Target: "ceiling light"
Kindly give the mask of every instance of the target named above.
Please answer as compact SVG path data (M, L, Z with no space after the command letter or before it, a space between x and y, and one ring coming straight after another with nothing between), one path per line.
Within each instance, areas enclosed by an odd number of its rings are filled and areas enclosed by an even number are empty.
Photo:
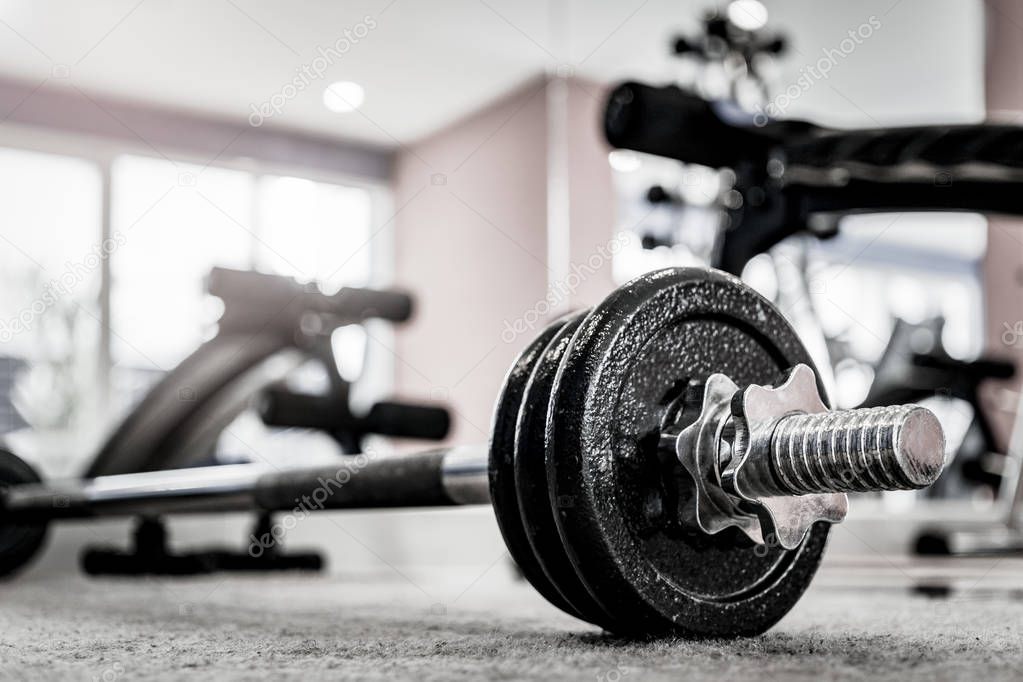
M325 90L323 96L324 105L328 110L339 113L345 113L353 111L360 107L364 100L365 94L363 87L357 83L346 81L341 81L330 84Z
M767 23L768 15L766 7L757 0L732 0L727 9L728 19L739 28L748 31L754 31L761 28Z

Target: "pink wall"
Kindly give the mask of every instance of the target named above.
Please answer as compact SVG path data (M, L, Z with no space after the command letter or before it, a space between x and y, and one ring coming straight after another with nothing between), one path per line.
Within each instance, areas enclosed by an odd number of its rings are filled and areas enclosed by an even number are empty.
M442 399L455 409L452 442L475 442L488 438L494 400L511 361L550 318L543 302L548 293L547 174L547 94L544 81L537 79L490 106L413 145L399 150L394 180L395 204L396 283L416 293L418 305L415 321L398 329L395 341L396 389L402 396ZM597 123L603 94L591 84L570 84L568 159L570 178L571 258L586 261L595 247L610 240L614 224L610 174ZM574 291L571 304L592 303L611 290L610 262L605 262ZM516 334L508 328L517 322L533 328Z
M610 262L601 255L614 235L616 223L615 195L607 155L610 150L604 138L601 124L606 96L605 88L586 81L574 80L569 82L568 99L568 156L570 207L570 251L572 264L588 266L600 262L594 273L583 279L573 293L572 306L592 306L604 298L614 287Z
M1007 443L1015 405L1004 389L1019 390L1023 373L1023 338L1011 347L1002 340L1008 324L1011 330L1023 324L1023 220L994 216L989 219L986 254L984 261L984 284L986 307L987 351L996 357L1013 357L1017 365L1017 378L1009 382L991 382L984 394L990 401L989 412L1005 445ZM1023 4L1009 0L992 0L987 11L986 102L992 119L1007 120L1018 125L1023 114L1023 71L1019 67L1023 60L1023 44L1019 39L1019 25L1023 20Z

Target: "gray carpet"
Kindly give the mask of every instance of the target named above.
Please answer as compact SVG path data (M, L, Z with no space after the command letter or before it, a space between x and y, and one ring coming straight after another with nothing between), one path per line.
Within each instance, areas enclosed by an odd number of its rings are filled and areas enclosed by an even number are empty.
M180 580L88 580L80 577L25 579L0 586L0 679L134 680L139 679L321 679L334 678L439 680L462 679L576 679L597 681L739 679L757 680L834 679L1023 680L1023 604L1012 590L976 591L944 600L913 595L907 588L843 586L841 577L825 576L775 629L762 637L736 641L630 643L609 637L551 608L526 585L511 581L501 563L471 584L395 576L301 577L209 577Z

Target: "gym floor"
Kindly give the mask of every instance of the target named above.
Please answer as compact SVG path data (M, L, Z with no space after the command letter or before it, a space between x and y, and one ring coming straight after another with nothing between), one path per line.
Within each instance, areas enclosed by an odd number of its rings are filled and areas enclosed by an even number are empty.
M451 599L457 576L339 575L321 576L218 576L182 579L89 579L82 577L29 576L0 588L0 680L51 678L100 680L171 679L188 673L207 680L336 678L437 680L476 679L688 680L755 677L759 680L821 679L823 670L829 679L949 679L1020 680L1023 676L1023 591L1014 587L1023 573L1023 560L977 559L933 566L878 559L868 566L826 564L803 600L765 636L741 640L627 642L606 635L552 608L527 585L513 580L503 560ZM910 588L931 573L958 576L956 589L945 595ZM445 607L436 599L446 594Z

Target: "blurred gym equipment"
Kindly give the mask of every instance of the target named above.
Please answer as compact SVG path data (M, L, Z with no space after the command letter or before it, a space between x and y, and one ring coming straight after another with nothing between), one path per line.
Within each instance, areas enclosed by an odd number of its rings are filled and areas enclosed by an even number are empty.
M367 434L434 440L445 438L451 421L445 407L387 401L374 403L364 415L355 415L350 404L350 384L340 375L330 336L336 328L377 319L403 323L412 315L412 298L401 292L346 288L327 296L312 284L304 285L286 277L214 267L207 280L208 292L222 300L225 308L215 337L202 345L158 382L106 441L85 473L88 478L146 471L157 471L214 462L214 450L222 432L245 410L256 404L268 426L319 429L331 435L346 453L358 453ZM318 570L322 563L318 553L284 554L269 546L257 553L216 548L179 555L168 550L166 529L159 518L139 518L131 550L103 547L84 550L81 567L89 574L184 574L222 570ZM309 360L318 361L328 377L329 387L325 395L296 394L281 384L288 374ZM259 538L273 522L265 513L256 520L252 535Z
M288 373L310 359L320 361L331 381L328 414L319 414L314 426L330 432L350 451L358 451L362 435L369 433L431 439L444 438L448 427L448 414L443 408L387 402L373 407L365 418L354 418L348 405L348 384L339 375L329 339L333 329L374 319L402 322L412 316L412 299L404 293L366 289L344 288L332 295L322 294L314 284L303 285L289 278L261 273L214 268L208 277L208 292L225 303L216 336L201 346L162 378L105 442L84 474L88 477L175 468L210 459L222 430L266 391L280 382ZM283 426L293 425L278 413L286 408L267 408ZM280 388L268 398L274 406L284 397Z

